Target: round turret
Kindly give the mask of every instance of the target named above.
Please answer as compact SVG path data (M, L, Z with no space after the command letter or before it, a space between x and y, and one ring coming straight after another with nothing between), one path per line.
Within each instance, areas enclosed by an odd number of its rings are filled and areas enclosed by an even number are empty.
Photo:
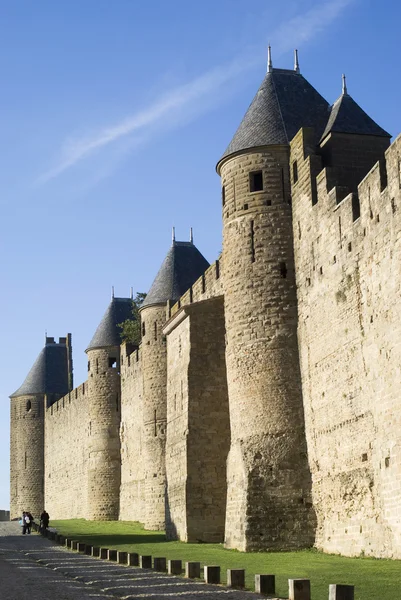
M165 455L167 408L167 351L165 339L161 331L167 319L166 309L168 301L175 302L198 278L207 268L209 264L192 242L178 242L173 238L173 243L140 309L142 338L141 348L142 356L143 390L145 489L145 527L151 529L164 529L166 518L165 504L166 494L166 470Z
M45 414L46 408L69 391L72 382L71 335L60 339L58 344L53 338L46 338L46 343L23 383L18 390L11 395L10 417L10 513L11 519L21 516L23 511L30 511L34 517L38 517L45 507L44 502L44 474Z
M231 429L231 446L227 466L226 546L242 550L293 549L313 544L313 517L310 494L311 483L307 460L297 337L297 307L294 268L289 170L289 130L296 132L303 122L293 125L294 115L313 114L313 99L317 98L317 114L321 108L320 97L297 72L272 69L267 75L245 118L218 166L222 181L223 215L223 251L224 261L223 280L226 332L226 357ZM304 105L305 98L310 98L309 113ZM291 104L298 107L298 112L291 112Z
M86 351L88 356L89 433L88 499L87 518L93 520L117 520L119 516L119 499L121 475L120 442L119 434L120 418L120 397L121 393L120 380L120 330L118 325L130 317L132 313L132 299L113 297L111 302Z

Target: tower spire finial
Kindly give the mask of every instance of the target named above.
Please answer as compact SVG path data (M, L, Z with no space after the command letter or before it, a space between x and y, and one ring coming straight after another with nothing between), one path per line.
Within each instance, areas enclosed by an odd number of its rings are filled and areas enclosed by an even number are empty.
M190 243L193 243L193 229L194 228L190 227Z
M298 55L298 51L296 48L294 51L294 71L298 74L300 73L300 69Z
M268 59L267 68L267 72L269 72L269 73L273 71L272 57L271 54L271 46L269 42L268 49Z
M175 228L173 225L172 230L172 241L174 244L175 240Z
M348 93L347 89L346 78L345 74L343 74L342 77L342 93L343 95L347 95Z
M133 300L133 287L130 287L130 299Z
M112 301L114 298L114 286L112 286L112 290L111 297Z

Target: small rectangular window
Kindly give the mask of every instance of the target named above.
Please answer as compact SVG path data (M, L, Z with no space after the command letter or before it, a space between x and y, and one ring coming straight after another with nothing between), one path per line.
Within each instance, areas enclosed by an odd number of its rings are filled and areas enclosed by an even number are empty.
M90 361L88 361L88 371L90 371Z
M146 336L145 335L145 322L142 322L142 337Z
M225 186L223 186L222 189L222 204L224 207L225 203Z
M108 363L109 368L116 368L117 365L117 361L115 357L110 357L109 356Z
M249 174L249 186L250 192L255 192L264 190L263 189L263 175L262 171L254 171Z
M298 170L297 161L294 161L293 164L293 181L295 184L298 180Z

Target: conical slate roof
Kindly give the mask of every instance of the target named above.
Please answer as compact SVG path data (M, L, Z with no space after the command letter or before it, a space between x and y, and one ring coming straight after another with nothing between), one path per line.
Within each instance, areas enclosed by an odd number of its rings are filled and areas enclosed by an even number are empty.
M370 135L384 137L391 137L391 135L382 128L370 117L362 109L353 99L349 94L343 93L333 105L331 109L330 116L323 134L321 138L323 140L328 134L332 132L353 134Z
M279 144L288 144L301 127L314 127L318 140L327 122L329 107L328 103L309 83L302 75L295 71L282 69L272 69L265 77L258 91L228 147L217 165L218 169L222 160L230 155L246 149Z
M203 273L210 266L208 262L199 251L192 242L182 242L174 241L166 256L152 285L142 305L144 307L156 304L162 304L170 300L174 302L178 300Z
M115 298L113 297L86 351L104 347L117 346L121 345L121 328L117 326L127 319L133 318L132 317L133 300L129 298Z
M41 351L23 383L9 398L15 398L21 396L39 394L58 394L62 396L68 393L69 389L68 384L68 352L66 344L60 343L47 343Z

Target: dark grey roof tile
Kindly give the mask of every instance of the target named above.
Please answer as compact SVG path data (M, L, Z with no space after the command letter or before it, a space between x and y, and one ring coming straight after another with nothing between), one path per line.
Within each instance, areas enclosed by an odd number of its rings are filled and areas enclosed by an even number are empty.
M68 350L66 345L61 343L47 343L40 353L22 385L10 396L11 398L28 395L41 394L57 394L62 396L68 393Z
M322 140L331 132L343 133L378 136L383 137L391 137L391 135L382 128L368 115L363 110L353 99L349 94L342 94L332 106L329 118L321 139Z
M202 274L210 265L192 242L182 242L174 241L166 256L152 285L142 305L144 307L156 304L163 304L170 300L174 302L178 300Z
M116 346L121 345L121 329L118 325L128 319L132 318L132 313L133 301L129 298L113 298L108 307L86 351L98 348Z

